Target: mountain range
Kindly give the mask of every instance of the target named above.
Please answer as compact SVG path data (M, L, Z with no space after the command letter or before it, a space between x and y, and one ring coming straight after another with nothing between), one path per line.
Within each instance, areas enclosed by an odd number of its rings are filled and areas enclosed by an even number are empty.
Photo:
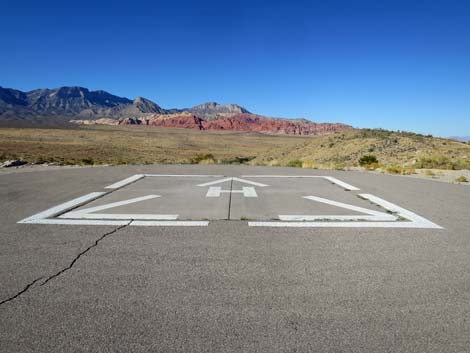
M204 130L251 131L272 134L313 135L322 135L352 129L349 125L337 123L317 123L304 119L296 119L274 118L253 114L243 107L236 104L227 104L223 105L213 102L204 103L191 108L177 109L165 109L150 100L140 97L133 100L116 96L102 90L92 91L82 87L61 87L54 89L38 89L27 92L0 86L0 125L6 126L49 125L59 126L72 124L139 125L185 128Z

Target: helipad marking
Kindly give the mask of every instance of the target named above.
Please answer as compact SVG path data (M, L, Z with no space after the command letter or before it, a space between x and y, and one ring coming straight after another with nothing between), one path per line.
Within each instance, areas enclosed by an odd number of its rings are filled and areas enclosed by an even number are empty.
M268 185L252 181L239 178L235 177L230 177L226 178L197 185L198 186L202 187L214 185L230 181L237 181L243 183L257 186L262 187L267 187Z
M242 175L242 177L251 178L322 178L328 180L333 183L349 191L355 191L360 190L360 189L356 187L342 181L336 178L329 176L310 176L304 175L306 176L298 175Z
M248 226L275 227L336 227L395 228L419 228L442 229L442 227L410 211L370 194L360 194L359 196L380 206L395 214L393 215L335 201L312 196L304 197L307 199L349 209L367 214L365 215L278 215L281 221L271 222L262 221L258 222L248 222ZM111 192L94 192L61 204L22 220L17 223L36 224L81 225L108 225L117 226L121 225L140 226L208 226L210 221L184 221L176 220L179 215L137 214L103 214L91 213L128 204L160 197L159 195L149 195L75 211L72 210ZM106 187L115 190L146 177L221 177L221 175L181 175L159 174L137 174ZM347 190L360 190L331 176L303 176L281 175L246 175L242 177L259 178L323 178ZM208 194L219 194L223 192L242 193L247 197L257 197L255 187L245 187L241 190L223 190L219 187L209 187ZM236 181L257 186L264 187L268 185L235 177L230 177L198 185L199 186L208 186L230 181ZM407 221L397 221L398 216ZM323 221L327 219L332 221Z
M36 223L40 220L56 216L73 208L94 200L106 194L105 192L93 192L88 194L74 199L56 206L34 215L26 218L17 223Z
M160 195L147 195L141 197L120 201L98 206L83 209L62 214L59 218L70 219L107 219L130 220L134 219L151 220L176 220L178 217L178 215L150 214L110 214L92 213L95 212L100 211L125 205L129 204L148 200L160 197Z
M415 213L403 208L396 205L392 203L370 194L360 194L360 196L388 210L396 213L400 216L404 218L408 219L412 221L416 224L421 226L421 228L429 228L444 229L440 226Z
M260 221L256 222L248 222L249 227L281 227L304 228L366 228L411 228L444 229L439 226L426 226L418 224L414 222L283 222L279 222Z
M131 220L94 220L72 219L39 219L33 222L26 222L29 224L35 224L58 225L101 225L118 226L122 225L137 226L202 226L208 226L210 222L206 221L142 221L138 220L129 222Z
M120 188L127 185L132 183L145 177L145 175L141 174L137 174L132 176L115 183L111 185L104 187L107 189L115 189Z
M358 215L279 215L279 219L283 221L320 221L324 220L333 221L394 221L398 219L392 215L385 214L382 216Z
M160 197L160 195L147 195L145 196L139 197L121 201L114 202L107 204L102 205L83 209L66 213L60 216L60 218L77 218L75 216L80 216L84 214L87 214L103 210L121 206L129 204L148 200Z
M223 175L211 175L189 174L174 174L176 175L168 174L136 174L113 184L105 187L107 189L116 189L121 188L137 181L145 177L223 177Z
M258 197L258 196L254 187L242 187L242 190L224 190L223 191L221 187L215 187L211 186L208 190L206 197L220 197L221 192L222 193L242 193L244 197Z
M54 218L52 219L39 219L33 222L28 222L28 224L32 224L55 225L103 225L116 226L125 225L129 224L129 220L122 221L120 220L94 220L72 219L74 220L68 219L60 219Z
M131 226L189 226L207 226L209 225L209 221L132 221Z
M364 228L413 228L436 229L443 229L442 227L410 211L370 194L360 194L360 196L392 212L394 212L399 216L407 219L407 221L373 222L321 222L288 222L284 221L276 222L248 222L248 225L254 227L293 227L308 228L321 227Z
M329 176L325 176L324 179L326 179L335 184L349 191L355 191L360 190L360 189L356 187L342 181L336 178Z
M144 174L145 177L224 177L224 175L211 175L193 174L173 174L175 175L169 174Z
M104 220L108 219L115 220L129 220L133 219L138 220L176 220L178 217L178 215L153 214L114 214L90 213L92 214L84 213L86 214L69 212L69 213L59 216L59 218L67 219L100 219Z
M313 196L306 196L303 198L310 200L342 208L348 209L353 211L360 212L370 215L379 216L391 216L393 220L397 217L395 217L382 212L361 207L340 202L319 197Z
M361 207L344 203L315 196L306 196L302 198L314 201L358 212L368 214L367 215L279 215L279 219L285 221L307 221L324 220L359 221L363 220L366 221L396 221L397 217L391 214L368 209Z

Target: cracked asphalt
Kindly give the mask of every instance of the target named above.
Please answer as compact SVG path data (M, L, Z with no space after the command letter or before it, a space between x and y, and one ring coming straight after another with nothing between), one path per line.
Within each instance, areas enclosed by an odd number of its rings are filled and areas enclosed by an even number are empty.
M351 172L233 166L134 166L130 167L103 167L0 174L0 352L470 352L470 187L411 178ZM19 220L84 194L100 190L105 186L138 173L187 174L192 173L233 175L268 174L331 175L419 214L440 225L445 229L302 228L249 228L246 221L212 221L208 227L155 227L16 224Z

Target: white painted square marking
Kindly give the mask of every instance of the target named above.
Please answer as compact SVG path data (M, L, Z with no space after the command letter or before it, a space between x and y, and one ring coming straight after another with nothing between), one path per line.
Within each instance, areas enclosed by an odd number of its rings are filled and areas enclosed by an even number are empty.
M205 197L212 198L220 197L222 193L239 194L249 198L258 198L263 200L263 195L258 195L255 187L265 188L270 185L236 177L225 177L221 175L201 175L137 174L105 187L112 191L91 193L61 204L22 220L17 223L34 224L82 225L110 225L117 226L121 225L142 226L208 226L209 220L178 220L178 214L138 213L117 214L108 212L102 214L97 212L161 197L161 195L151 194L92 207L76 209L95 200L147 177L188 178L223 178L221 179L193 185L197 187L208 187ZM384 212L349 204L312 195L305 195L304 199L350 210L363 214L357 215L328 215L284 214L278 215L279 221L251 221L247 224L252 227L346 227L355 228L361 227L374 228L415 228L442 229L442 227L417 214L371 194L359 194L358 196L375 204L384 210ZM330 176L261 175L243 175L242 178L323 178L347 191L358 191L356 187ZM250 185L244 186L240 189L224 189L216 185L230 182L232 186L233 181Z

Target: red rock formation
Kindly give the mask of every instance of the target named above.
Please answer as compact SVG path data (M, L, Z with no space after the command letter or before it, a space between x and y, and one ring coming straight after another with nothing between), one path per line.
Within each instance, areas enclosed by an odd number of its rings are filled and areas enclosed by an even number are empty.
M204 121L202 123L204 130L218 130L241 131L253 131L262 133L273 134L304 135L322 135L351 129L350 126L342 124L320 123L316 123L301 119L297 120L291 119L279 119L269 118L251 114L237 114L232 116L209 121Z
M203 120L197 116L189 113L183 113L177 114L159 115L155 115L144 118L144 125L155 126L168 127L183 128L202 129L202 124Z
M270 118L247 113L243 113L220 117L213 120L205 120L194 114L187 112L184 112L175 114L149 115L137 118L128 118L119 120L112 123L106 119L100 119L91 121L77 120L72 122L83 124L89 124L93 122L100 124L115 125L142 125L179 128L186 128L202 130L246 131L251 131L268 134L305 135L323 135L351 129L352 127L347 125L335 123L316 123L303 119L286 119Z

